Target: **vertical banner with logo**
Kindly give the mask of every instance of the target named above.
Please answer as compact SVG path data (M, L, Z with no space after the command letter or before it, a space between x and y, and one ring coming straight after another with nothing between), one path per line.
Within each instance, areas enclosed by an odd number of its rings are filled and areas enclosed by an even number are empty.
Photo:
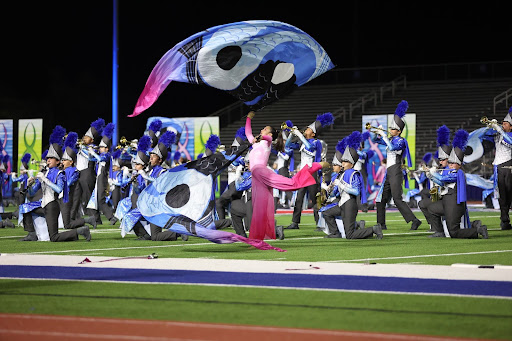
M370 187L368 199L369 202L374 200L380 187L385 171L385 165L381 164L386 157L386 146L374 142L369 139L365 143L365 150L372 150L374 153L373 157L369 160L368 171L368 183ZM415 169L416 136L416 114L412 113L407 113L404 117L405 127L401 134L401 136L407 140L411 157L412 165L413 169ZM366 131L365 126L368 122L374 127L382 126L383 130L387 130L388 125L392 122L394 114L383 114L379 115L363 115L362 120L362 132ZM410 189L414 188L415 184L414 180L409 179L409 187ZM404 194L407 190L405 188Z
M178 118L156 117L152 117L147 120L146 130L148 129L152 121L158 119L162 122L162 129L172 130L176 133L181 132L180 142L177 147L173 146L172 154L173 154L177 151L188 160L192 160L196 159L197 155L204 152L206 143L211 134L219 135L219 117L200 117ZM220 196L220 181L217 177L216 184L216 196Z
M0 136L1 150L0 155L1 157L0 162L4 162L4 157L7 161L6 166L6 173L9 173L13 171L13 119L6 119L4 120L0 120ZM8 181L1 181L1 188L4 199L12 197L12 183L10 176Z
M162 123L162 130L164 129L173 131L177 133L181 132L180 141L177 148L173 146L172 154L178 151L189 160L194 160L199 153L204 153L205 148L205 144L211 134L219 135L220 130L218 117L200 117L178 118L156 117L152 117L147 120L146 130L148 129L152 121L159 119Z
M29 153L31 156L31 160L37 161L41 161L42 147L43 119L20 119L18 126L18 164L17 168L18 172L21 159L25 153ZM38 164L30 162L29 169L38 170Z

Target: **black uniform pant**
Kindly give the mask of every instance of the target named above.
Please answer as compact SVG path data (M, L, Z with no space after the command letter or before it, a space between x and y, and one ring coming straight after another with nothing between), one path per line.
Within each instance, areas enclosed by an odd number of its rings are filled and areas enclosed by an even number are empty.
M343 222L345 234L347 239L364 239L373 236L373 228L356 229L356 220L358 212L358 204L355 196L350 196L352 197L341 206L335 206L322 212L322 214L325 220L329 230L329 234L339 234L338 228L335 216L341 216ZM339 203L339 199L334 202Z
M312 201L308 203L308 208L312 208L316 202L316 195L318 191L318 174L316 172L312 174L315 179L317 183L306 187L300 188L297 192L294 209L292 220L293 223L300 223L303 204L306 193L310 194L308 199Z
M114 188L111 194L112 208L114 212L117 208L117 206L119 202L122 198L121 188L118 186L114 186Z
M279 200L282 196L284 192L285 201L286 206L287 204L288 206L291 201L292 197L293 194L292 191L280 191L280 193ZM278 174L289 178L290 177L290 173L287 165L286 167L282 167L278 170Z
M40 207L31 212L24 214L23 217L24 230L28 232L35 232L35 229L32 216L31 214L32 212L39 215L44 215L47 224L50 240L50 241L54 242L73 241L78 240L78 235L76 230L69 230L58 234L58 218L60 213L59 206L58 202L55 200L47 204L44 208Z
M156 241L176 241L177 239L177 235L175 232L168 230L164 231L163 232L161 227L154 224L150 223L151 233L151 240Z
M74 200L71 212L71 219L74 220L78 215L80 205L81 203L85 211L89 214L95 216L97 221L100 219L98 211L94 210L87 211L86 207L94 189L96 176L95 177L94 168L89 167L79 172L80 173L74 195L75 200Z
M232 224L236 234L247 237L245 230L249 230L252 217L252 200L245 202L245 198L232 201L231 206L231 214ZM244 221L245 223L245 229L244 226Z
M422 205L427 208L424 212L427 221L431 224L433 231L444 233L441 217L444 216L446 221L447 228L451 238L478 238L478 232L476 228L461 229L460 226L461 219L466 210L466 203L464 202L457 204L457 192L453 189L449 189L447 194L443 195L441 199L436 202L426 201Z
M225 219L226 210L231 202L241 198L243 192L236 190L235 182L233 180L228 186L228 187L220 197L216 201L216 207L219 219Z
M428 207L432 204L432 200L429 198L425 199L422 199L418 204L418 206L422 212L428 224L432 227L432 220L431 216L428 212Z
M510 160L497 166L497 181L498 185L499 195L498 201L500 206L500 216L501 224L504 225L510 224L509 210L511 206L512 202L512 169L508 168L503 168L503 166L512 166L512 160Z
M85 222L83 218L78 218L71 220L71 214L74 202L77 200L74 195L77 184L76 183L69 187L69 195L68 202L64 203L63 199L58 199L59 206L63 221L64 227L68 229L72 229L80 227L85 225Z
M386 179L383 185L381 201L376 203L377 213L377 223L384 225L386 224L385 217L387 203L393 198L395 204L407 223L416 219L415 215L407 204L402 198L403 190L402 192L403 176L401 164L396 164L387 168Z
M72 204L73 202L71 200L66 203L63 202L63 199L59 199L58 201L61 213L64 226L67 229L74 229L85 225L85 221L84 218L77 218L73 220L71 220L71 210Z

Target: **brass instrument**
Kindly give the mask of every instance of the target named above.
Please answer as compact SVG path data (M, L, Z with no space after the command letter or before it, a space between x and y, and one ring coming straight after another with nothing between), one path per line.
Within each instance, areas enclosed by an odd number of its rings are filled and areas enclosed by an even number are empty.
M439 186L435 185L435 186L431 188L429 192L431 199L432 202L436 202L440 200L440 195Z
M491 127L492 124L496 124L498 123L496 119L489 120L486 116L483 116L480 120L480 122L484 125L489 126L487 127Z
M118 150L121 149L124 151L128 151L126 150L131 147L131 141L127 140L126 137L122 136L119 141L117 146L114 148Z
M298 130L297 128L293 127L288 127L286 123L287 122L283 122L281 125L281 130L285 131L289 131Z
M98 146L92 145L88 145L83 142L83 139L77 139L77 144L78 148L82 149L80 148L84 147L82 148L93 148L94 150L98 150L99 148Z
M322 187L320 192L317 192L316 197L317 203L316 201L317 207L318 209L323 206L324 206L327 200L328 196L327 195L327 191L324 189ZM322 171L322 182L326 184L326 172Z
M371 124L369 121L367 124L366 122L365 129L366 129L375 134L376 134L380 133L376 130L382 131L386 131L388 134L390 133L389 130L377 127L371 126Z
M284 131L292 132L294 131L298 131L302 134L304 134L304 133L307 128L301 130L295 127L288 127L285 121L281 125L281 130Z

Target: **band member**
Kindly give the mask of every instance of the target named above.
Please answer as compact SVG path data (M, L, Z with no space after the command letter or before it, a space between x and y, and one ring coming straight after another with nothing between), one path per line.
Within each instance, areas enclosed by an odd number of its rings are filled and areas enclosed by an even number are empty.
M110 225L114 225L118 220L114 215L113 209L107 202L107 197L110 196L110 187L108 183L108 179L111 168L111 155L110 151L112 146L112 137L115 126L113 123L108 123L102 131L102 138L99 144L98 149L99 154L97 154L93 148L89 146L89 155L95 158L97 163L96 180L95 186L87 207L97 212L95 216L98 216L100 210L106 217L110 221Z
M75 166L77 157L77 150L75 149L78 136L76 132L69 132L64 143L64 148L61 161L67 184L68 196L68 201L64 202L64 192L61 192L59 196L59 206L61 213L64 227L71 229L83 226L87 223L96 229L96 219L92 216L85 218L78 218L71 220L71 212L74 201L79 199L75 197L76 192L75 190L78 183L79 173Z
M3 192L3 185L5 181L8 181L9 175L7 172L8 167L8 163L10 159L9 155L5 154L3 158L0 163L0 192ZM8 219L12 217L12 213L8 213L3 210L2 194L0 193L0 228L8 227L15 228L14 224Z
M277 172L279 174L286 177L290 177L290 172L294 170L295 166L294 157L294 148L289 144L291 146L285 147L284 151L277 151L274 149L272 149L272 153L276 154ZM292 198L292 192L288 191L279 191L279 202L283 208L289 208ZM282 131L283 139L286 141L291 133L291 132ZM293 127L292 121L288 120L284 123L286 123L287 127Z
M26 197L27 182L29 177L29 164L31 157L31 153L25 153L21 160L20 169L20 173L17 177L15 171L11 173L13 183L20 183L19 190L15 196L17 196L16 201L18 206L22 204L27 200Z
M494 190L495 196L498 200L500 208L500 226L502 230L508 230L512 229L509 212L512 202L512 119L511 115L512 111L512 106L500 126L496 120L488 120L487 123L488 130L484 133L484 138L491 140L495 145L495 158L493 163L494 167Z
M415 230L421 225L421 221L417 219L409 207L402 198L402 186L404 179L404 175L402 171L402 160L407 157L408 167L412 166L407 140L400 136L405 126L403 119L408 108L408 102L404 100L397 106L392 122L389 127L390 131L391 139L387 137L388 131L379 128L376 135L372 140L387 147L387 165L385 177L376 200L377 214L377 224L380 224L382 229L387 229L385 217L387 203L393 198L395 204L407 223L412 221L411 230ZM382 138L376 138L378 134Z
M432 165L428 168L435 169L448 169L448 160L450 153L451 155L452 147L450 141L450 129L445 125L442 126L437 129L437 158L434 156L432 160ZM439 185L434 183L431 178L427 178L429 179L429 188L433 191L431 195L429 189L429 198L423 198L418 204L418 206L424 215L427 221L430 226L430 232L433 232L432 223L430 220L430 216L428 213L428 206L434 201L438 201L438 193L441 191L446 191L439 187Z
M142 216L137 211L137 202L139 194L147 187L147 181L138 172L147 168L150 160L149 153L151 149L151 137L148 135L144 135L138 140L137 153L133 161L133 165L134 169L131 174L131 191L130 196L120 202L116 211L116 216L120 219L122 219L121 228L122 229L121 233L124 238L126 232L133 230L139 240L151 240L149 224L147 230L140 220Z
M63 201L68 202L68 191L66 177L64 172L57 169L62 156L62 148L65 131L61 126L56 126L53 131L50 137L50 144L46 158L47 169L37 174L35 182L29 191L36 192L40 187L42 190L42 198L40 206L30 211L22 211L22 207L19 211L23 213L23 220L24 228L29 234L20 241L36 241L38 240L31 212L36 214L43 215L46 221L50 241L54 242L71 241L78 240L78 236L81 235L89 242L91 238L88 226L84 226L60 233L58 233L58 219L60 212L58 201L58 195L63 191ZM21 206L28 205L32 203L28 203Z
M234 180L236 179L236 171L237 167L244 164L244 157L240 156L231 163L227 168L228 182L226 190L222 193L218 199L216 199L216 207L219 220L225 219L226 211L231 203L235 200L239 200L242 195L242 191L237 191ZM231 146L240 146L243 144L248 143L247 138L245 134L245 127L240 127L237 131L234 139Z
M299 167L299 171L307 165L308 167L312 167L313 163L321 161L322 146L320 141L316 139L320 133L322 129L333 124L334 119L331 113L326 113L317 116L317 119L305 129L304 134L294 127L291 132L300 139L300 151L301 161ZM299 229L304 199L306 192L308 193L310 202L307 207L313 207L316 199L316 195L318 191L318 181L319 177L317 173L312 173L315 183L306 187L301 188L297 191L293 215L291 224L285 229ZM285 148L291 146L291 133L286 142Z
M91 123L90 127L82 138L78 154L76 167L80 173L79 180L76 189L75 198L78 199L74 201L71 214L71 220L75 219L79 214L80 205L86 210L86 206L89 201L95 186L96 178L96 173L95 169L96 163L94 158L89 156L88 147L95 147L95 143L98 143L101 138L103 129L105 125L105 121L99 117L98 119ZM88 210L83 213L91 213L96 219L97 224L102 224L98 210Z
M235 173L235 177L234 184L237 192L241 193L240 198L237 198L232 201L230 211L232 224L236 234L247 237L246 232L250 230L250 225L252 218L252 194L251 190L252 184L252 178L251 173L248 168L246 168L245 164L239 164Z
M469 135L465 130L461 129L455 133L452 145L452 149L448 159L449 169L443 169L439 171L431 169L426 172L427 177L431 178L435 183L444 188L438 201L431 203L428 207L428 220L432 223L432 227L435 232L431 237L472 238L478 238L479 233L484 239L488 238L487 226L481 224L479 220L470 225L466 202L466 182L465 175L461 167L464 157L464 153L467 143ZM440 217L445 216L446 230L444 228Z
M368 183L368 172L369 174L368 168L370 165L369 161L374 155L374 150L364 150L364 145L367 140L371 138L371 134L367 131L362 133L362 137L360 146L357 150L359 158L353 168L361 174L364 182L363 187L366 193L366 197L368 197L370 193L369 194L368 188L370 187ZM358 207L364 212L368 212L368 203L361 204L361 195L359 195L357 201L358 199Z
M176 136L174 132L167 131L160 136L158 142L154 148L150 152L150 171L147 175L144 170L139 171L139 173L148 183L154 182L156 178L166 171L162 166L162 162L168 158L169 150L175 141ZM162 227L150 223L151 235L151 240L156 241L172 241L177 240L177 234L170 230L162 231ZM183 235L181 239L187 240L189 236Z
M341 142L337 144L335 154L332 161L334 171L329 185L322 184L326 192L328 204L320 209L327 225L329 233L325 238L336 238L359 239L368 238L376 234L378 240L383 238L382 230L379 225L367 228L356 229L359 225L356 221L358 210L357 198L360 194L362 204L366 203L366 194L364 190L364 182L360 173L353 168L359 157L357 150L361 142L361 132L355 131L346 138L346 143ZM336 216L342 216L342 228L338 227L336 220Z
M124 183L123 172L121 169L121 155L123 151L117 147L111 154L111 165L112 165L108 180L109 185L111 194L109 198L115 213L118 204L122 197L121 187L128 183ZM128 179L125 180L128 181Z
M3 145L2 141L0 139L0 213L4 213L3 194L3 189L4 183L8 181L9 175L7 172L8 169L9 155L1 153L3 149L2 145Z

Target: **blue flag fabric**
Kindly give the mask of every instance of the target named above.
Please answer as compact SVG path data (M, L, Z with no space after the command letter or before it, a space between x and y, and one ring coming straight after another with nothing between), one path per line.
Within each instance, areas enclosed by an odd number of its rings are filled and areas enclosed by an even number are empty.
M193 35L177 44L163 56L153 69L130 117L138 115L153 104L172 80L194 84L202 84L226 91L249 106L251 110L257 110L288 94L295 89L333 68L334 65L324 49L308 34L296 27L282 22L267 20L257 20L232 23L213 27Z

